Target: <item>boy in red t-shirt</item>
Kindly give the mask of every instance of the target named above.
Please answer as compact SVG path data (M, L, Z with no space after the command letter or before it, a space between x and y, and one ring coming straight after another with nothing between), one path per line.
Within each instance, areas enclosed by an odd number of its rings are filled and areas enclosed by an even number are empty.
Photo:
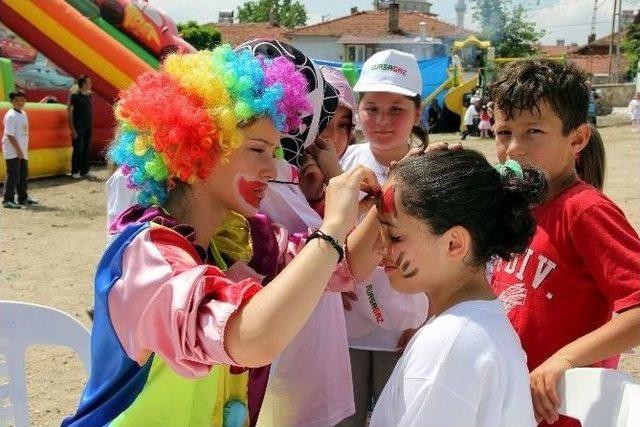
M534 164L547 172L550 180L550 198L533 210L538 228L528 249L508 262L500 261L495 266L492 283L495 293L501 298L528 357L532 395L536 416L549 424L558 421L559 399L556 388L557 381L567 369L580 366L616 367L617 355L640 344L640 239L619 208L599 191L578 178L576 171L576 160L595 167L605 161L603 157L586 160L586 156L598 156L599 150L582 150L588 145L590 130L587 121L589 90L584 74L572 65L549 60L521 60L507 65L489 90L495 105L495 128L497 152L500 162L510 159L526 164ZM563 417L555 426L576 426L580 423ZM504 232L509 233L510 224L505 224Z

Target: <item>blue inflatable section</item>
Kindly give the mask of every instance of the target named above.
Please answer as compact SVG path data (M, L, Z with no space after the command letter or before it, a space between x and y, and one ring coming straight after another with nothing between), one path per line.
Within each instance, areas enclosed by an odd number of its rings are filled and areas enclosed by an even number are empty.
M419 60L418 62L423 81L422 96L423 99L428 96L444 82L447 78L447 69L449 65L450 58L447 56L440 56ZM340 69L343 63L337 62L314 59L313 61L318 65L322 65L329 66ZM438 104L442 107L444 102L444 98L447 91L445 90L440 93L437 97ZM355 65L358 73L361 72L362 62Z

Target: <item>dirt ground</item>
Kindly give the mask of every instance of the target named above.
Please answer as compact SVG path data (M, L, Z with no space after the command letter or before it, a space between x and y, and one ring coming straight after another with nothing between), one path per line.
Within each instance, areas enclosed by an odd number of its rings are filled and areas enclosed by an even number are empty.
M29 209L15 210L1 209L0 299L25 301L51 306L69 313L90 328L90 321L84 310L92 305L92 281L96 266L106 243L106 226L104 181L108 175L105 166L94 169L100 181L73 180L69 176L35 180L30 183L30 194L40 200L40 205ZM73 353L65 349L36 347L28 352L28 368L29 400L33 426L50 426L59 425L61 418L75 410L83 384L86 379L82 366ZM607 154L607 174L605 192L622 208L637 231L640 231L640 136L632 134L630 126L622 117L603 117L600 123ZM621 369L640 378L640 351L623 355ZM495 161L493 141L470 138L465 146L478 149L485 153L490 161ZM456 135L432 135L432 141L455 140Z

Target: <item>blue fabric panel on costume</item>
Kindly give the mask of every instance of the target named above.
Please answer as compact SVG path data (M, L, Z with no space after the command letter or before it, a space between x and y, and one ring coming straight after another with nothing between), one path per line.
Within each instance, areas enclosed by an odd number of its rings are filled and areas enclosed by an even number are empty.
M112 287L122 274L122 258L125 250L135 237L150 226L148 222L127 227L107 249L98 266L95 282L95 292L94 325L92 333L92 366L101 366L98 370L93 369L83 392L77 413L63 420L62 427L97 427L107 425L134 401L145 385L152 362L152 356L142 368L133 360L128 357L120 343L110 319L108 303L108 296Z

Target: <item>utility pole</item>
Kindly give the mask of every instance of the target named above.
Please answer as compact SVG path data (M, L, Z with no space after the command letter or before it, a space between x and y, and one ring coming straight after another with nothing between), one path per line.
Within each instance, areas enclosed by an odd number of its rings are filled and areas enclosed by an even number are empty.
M590 35L589 33L587 44L589 45L595 41L596 37L596 20L597 16L598 0L594 0L594 6L592 15L591 30Z
M610 81L611 83L612 71L612 66L613 44L613 39L615 31L615 20L617 5L617 0L614 0L613 10L612 23L610 38L609 47L609 61L608 72Z
M593 61L594 55L592 51L592 44L596 39L596 20L597 16L598 0L594 0L594 6L592 16L591 31L588 37L587 43L590 60L589 61L589 70L592 75L593 73Z
M622 0L618 0L618 11L617 15L618 29L616 36L616 55L615 78L615 83L619 83L620 69L620 55L621 33L622 29L621 25L622 17Z

